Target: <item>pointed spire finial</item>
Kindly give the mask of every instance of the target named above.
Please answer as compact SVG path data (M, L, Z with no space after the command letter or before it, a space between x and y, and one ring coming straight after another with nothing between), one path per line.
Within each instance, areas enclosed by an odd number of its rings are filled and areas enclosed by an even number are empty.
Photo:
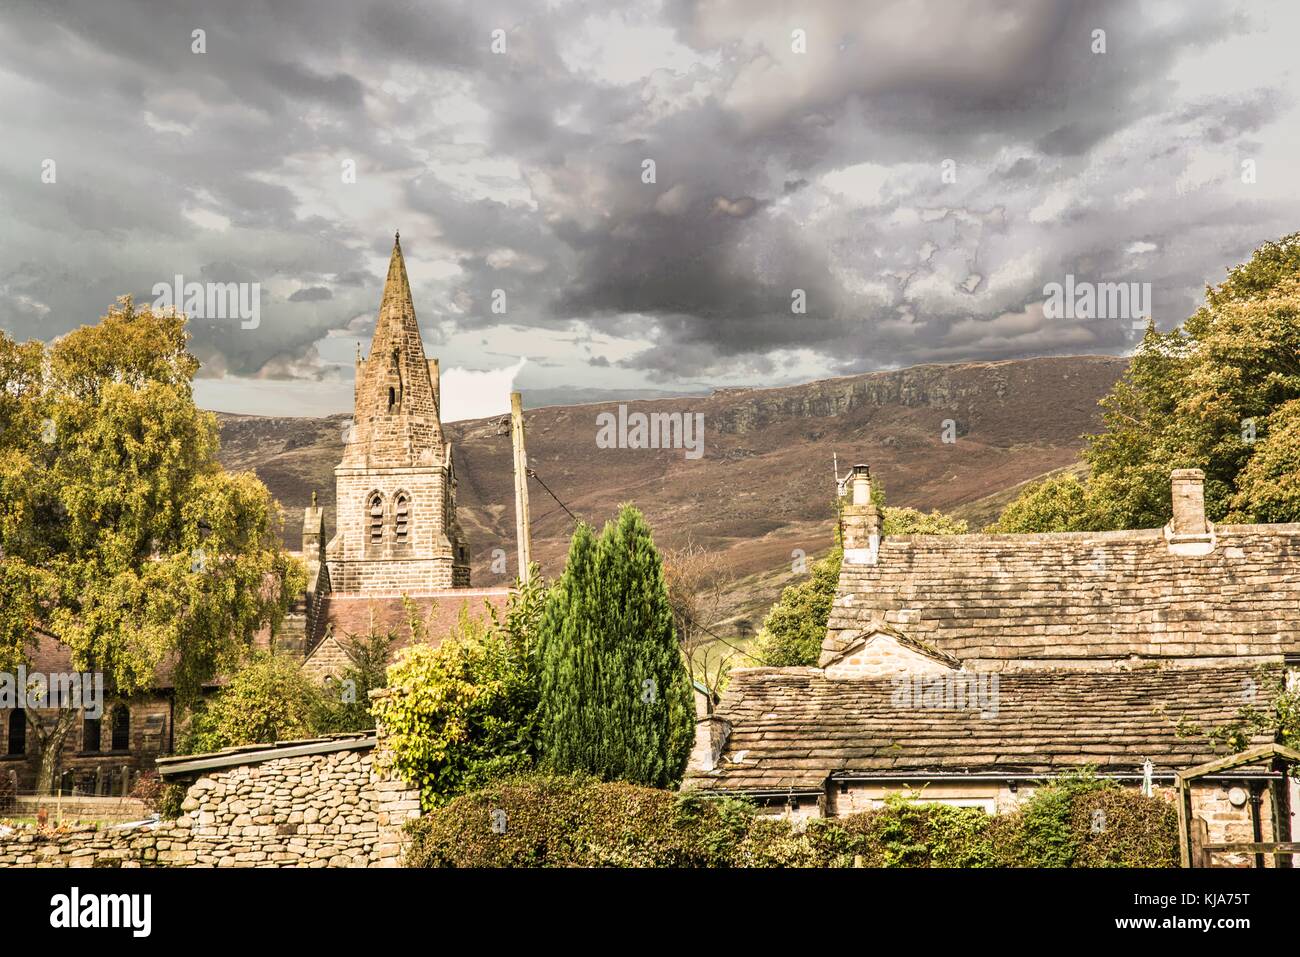
M395 230L395 245L400 245L400 230Z
M317 506L317 491L313 490L312 494L311 503L311 507L316 510Z

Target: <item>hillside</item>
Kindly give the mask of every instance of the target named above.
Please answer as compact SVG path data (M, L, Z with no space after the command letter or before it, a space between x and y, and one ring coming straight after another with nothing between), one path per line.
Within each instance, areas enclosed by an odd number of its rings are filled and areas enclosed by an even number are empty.
M704 413L704 456L687 460L682 450L600 449L596 443L598 413L617 411L617 403L539 408L525 413L530 466L578 517L599 525L624 501L643 508L662 547L679 546L689 539L723 553L738 581L730 611L757 617L791 576L790 563L795 548L815 556L832 543L832 454L838 454L841 474L852 462L865 461L886 488L889 504L958 512L978 527L994 517L1013 486L1078 461L1082 435L1098 426L1097 403L1126 367L1123 358L1084 356L926 366L819 381L785 388L720 390L709 396L628 402L629 411ZM333 506L333 468L340 459L347 416L284 418L220 414L223 462L230 468L253 468L287 510L285 541L298 548L300 511L316 489L324 506ZM505 549L513 578L515 553L509 434L495 418L446 424L456 455L461 521L473 549L475 583L494 584L507 579L491 572L493 548ZM572 521L535 480L530 487L534 527L534 553L548 577L560 572ZM945 445L941 437L945 419L956 421L957 440Z

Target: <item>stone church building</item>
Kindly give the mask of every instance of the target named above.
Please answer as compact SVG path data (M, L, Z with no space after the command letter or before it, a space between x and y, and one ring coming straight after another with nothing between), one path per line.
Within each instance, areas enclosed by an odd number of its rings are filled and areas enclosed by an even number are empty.
M314 505L305 510L302 553L310 579L300 611L305 668L319 677L336 676L347 664L346 636L388 630L398 636L397 648L410 639L409 615L415 614L433 637L447 632L463 611L481 617L486 611L485 602L503 608L510 594L509 588L471 589L469 547L456 515L457 480L452 446L442 429L439 360L426 358L398 235L394 243L369 355L357 355L353 418L340 464L336 468L336 533L327 543L324 509Z

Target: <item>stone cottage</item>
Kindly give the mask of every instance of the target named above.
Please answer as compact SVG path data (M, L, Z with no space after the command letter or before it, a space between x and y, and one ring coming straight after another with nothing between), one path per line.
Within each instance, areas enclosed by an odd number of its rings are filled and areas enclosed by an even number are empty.
M926 799L1001 811L1009 809L1047 775L1088 766L1125 784L1168 792L1177 772L1225 754L1208 733L1235 722L1246 708L1266 707L1274 685L1300 666L1300 524L1215 526L1205 518L1201 471L1172 472L1173 518L1164 529L1087 533L881 536L868 467L856 466L851 501L842 512L844 559L818 667L737 669L715 713L699 721L687 786L748 797L795 815L837 815L879 806L892 790L923 790ZM1300 793L1279 764L1266 761L1198 780L1191 793L1192 813L1207 820L1215 840L1276 841L1300 832ZM1272 737L1255 734L1250 744L1267 744Z

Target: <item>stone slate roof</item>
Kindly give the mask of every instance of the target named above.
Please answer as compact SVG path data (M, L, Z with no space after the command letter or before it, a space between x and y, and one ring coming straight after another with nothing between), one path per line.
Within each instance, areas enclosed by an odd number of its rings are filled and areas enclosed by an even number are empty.
M877 565L843 565L821 663L844 651L856 634L875 622L892 624L911 637L965 661L968 667L999 668L1009 661L1067 664L1073 658L1092 667L1132 656L1177 659L1252 657L1278 659L1285 654L1300 654L1300 524L1218 526L1216 549L1204 556L1171 555L1161 530L1023 535L900 536L881 539Z
M1094 764L1102 771L1139 771L1148 757L1159 772L1186 768L1222 754L1202 732L1230 722L1249 701L1263 707L1266 683L1260 669L1247 667L1179 668L1118 671L1042 670L968 676L997 681L996 714L967 710L896 706L896 681L886 678L832 679L813 667L737 669L714 715L732 726L714 771L691 768L687 786L711 790L752 791L819 788L833 773L1048 773ZM1267 735L1251 743L1267 743Z

